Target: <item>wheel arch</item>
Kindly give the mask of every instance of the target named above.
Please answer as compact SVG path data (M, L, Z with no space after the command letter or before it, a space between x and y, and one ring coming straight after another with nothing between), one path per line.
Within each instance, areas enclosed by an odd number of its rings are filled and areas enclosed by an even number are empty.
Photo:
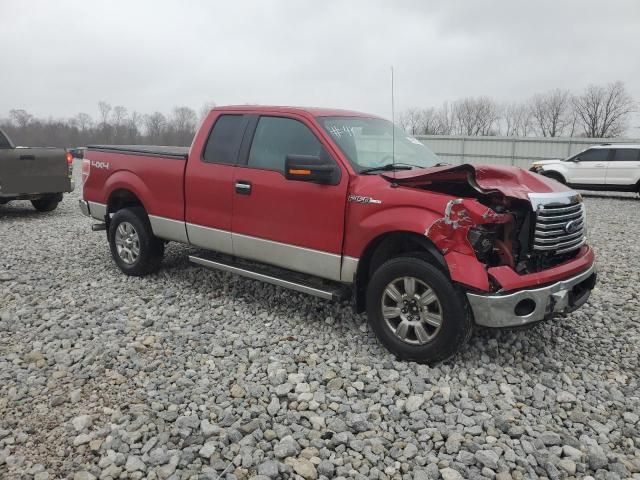
M142 207L146 211L143 203L140 199L138 195L131 190L126 188L115 188L110 194L107 201L107 216L124 208L133 207Z
M449 270L445 258L438 248L426 236L410 231L394 231L384 233L371 240L364 250L358 262L354 284L355 308L358 313L366 309L366 291L369 280L377 268L383 263L389 259L403 255L419 253L422 257L426 259L450 278Z

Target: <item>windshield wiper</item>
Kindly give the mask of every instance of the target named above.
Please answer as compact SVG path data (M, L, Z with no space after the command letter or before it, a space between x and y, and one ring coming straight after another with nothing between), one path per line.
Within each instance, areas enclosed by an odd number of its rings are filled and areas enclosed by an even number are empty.
M361 174L365 174L379 172L387 171L404 170L410 170L416 166L408 164L396 163L386 164L381 166L368 168L364 169L359 172Z

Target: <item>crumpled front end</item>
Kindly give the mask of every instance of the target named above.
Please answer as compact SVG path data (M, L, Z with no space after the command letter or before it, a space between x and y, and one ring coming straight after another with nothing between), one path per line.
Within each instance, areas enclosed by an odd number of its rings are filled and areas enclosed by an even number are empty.
M446 167L427 172L399 175L392 180L396 183L455 196L447 204L443 216L426 229L425 235L443 252L452 280L465 287L477 324L496 327L521 325L545 319L558 313L569 312L586 302L596 281L593 252L586 244L586 213L579 194L557 183L523 170L506 167L476 167L465 165L456 167Z

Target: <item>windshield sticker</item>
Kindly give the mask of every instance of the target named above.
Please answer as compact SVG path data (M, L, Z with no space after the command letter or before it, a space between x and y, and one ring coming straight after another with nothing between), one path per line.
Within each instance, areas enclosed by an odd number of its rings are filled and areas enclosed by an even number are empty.
M354 131L354 127L344 125L340 126L333 125L327 129L331 135L339 139L343 135L347 135L352 137L355 136Z

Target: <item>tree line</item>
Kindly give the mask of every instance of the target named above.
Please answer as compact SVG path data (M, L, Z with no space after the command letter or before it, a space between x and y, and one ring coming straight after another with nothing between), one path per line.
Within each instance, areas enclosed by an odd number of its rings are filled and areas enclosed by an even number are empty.
M101 100L98 104L99 117L95 118L86 113L79 113L72 118L62 119L44 119L35 117L23 109L11 109L7 118L0 118L0 126L10 137L16 145L33 146L78 147L93 144L140 144L190 146L199 123L216 104L212 102L205 103L198 112L187 106L175 106L167 116L159 111L148 114L142 114L118 105L114 106Z
M556 137L565 136L580 136L594 138L606 138L624 135L627 129L630 116L638 107L623 83L619 81L605 85L589 85L581 94L572 94L569 90L556 89L535 95L526 101L501 104L488 97L466 97L453 102L446 102L439 108L410 108L401 113L398 123L412 135L452 135L485 136L491 135ZM177 106L167 115L158 111L148 114L141 114L119 105L114 106L101 100L98 104L98 119L82 112L68 119L44 119L35 117L23 109L11 109L7 118L0 118L0 126L17 145L71 147L93 144L144 144L190 146L199 122L215 104L211 102L204 104L198 112L187 106Z
M492 135L519 136L568 137L579 136L593 138L610 138L624 135L627 129L630 116L637 109L637 105L623 83L619 81L605 85L590 85L580 94L573 94L568 90L556 89L535 95L526 101L501 104L488 97L466 97L451 103L445 102L441 108L410 108L402 112L399 119L400 126L413 135L451 135L484 136Z

